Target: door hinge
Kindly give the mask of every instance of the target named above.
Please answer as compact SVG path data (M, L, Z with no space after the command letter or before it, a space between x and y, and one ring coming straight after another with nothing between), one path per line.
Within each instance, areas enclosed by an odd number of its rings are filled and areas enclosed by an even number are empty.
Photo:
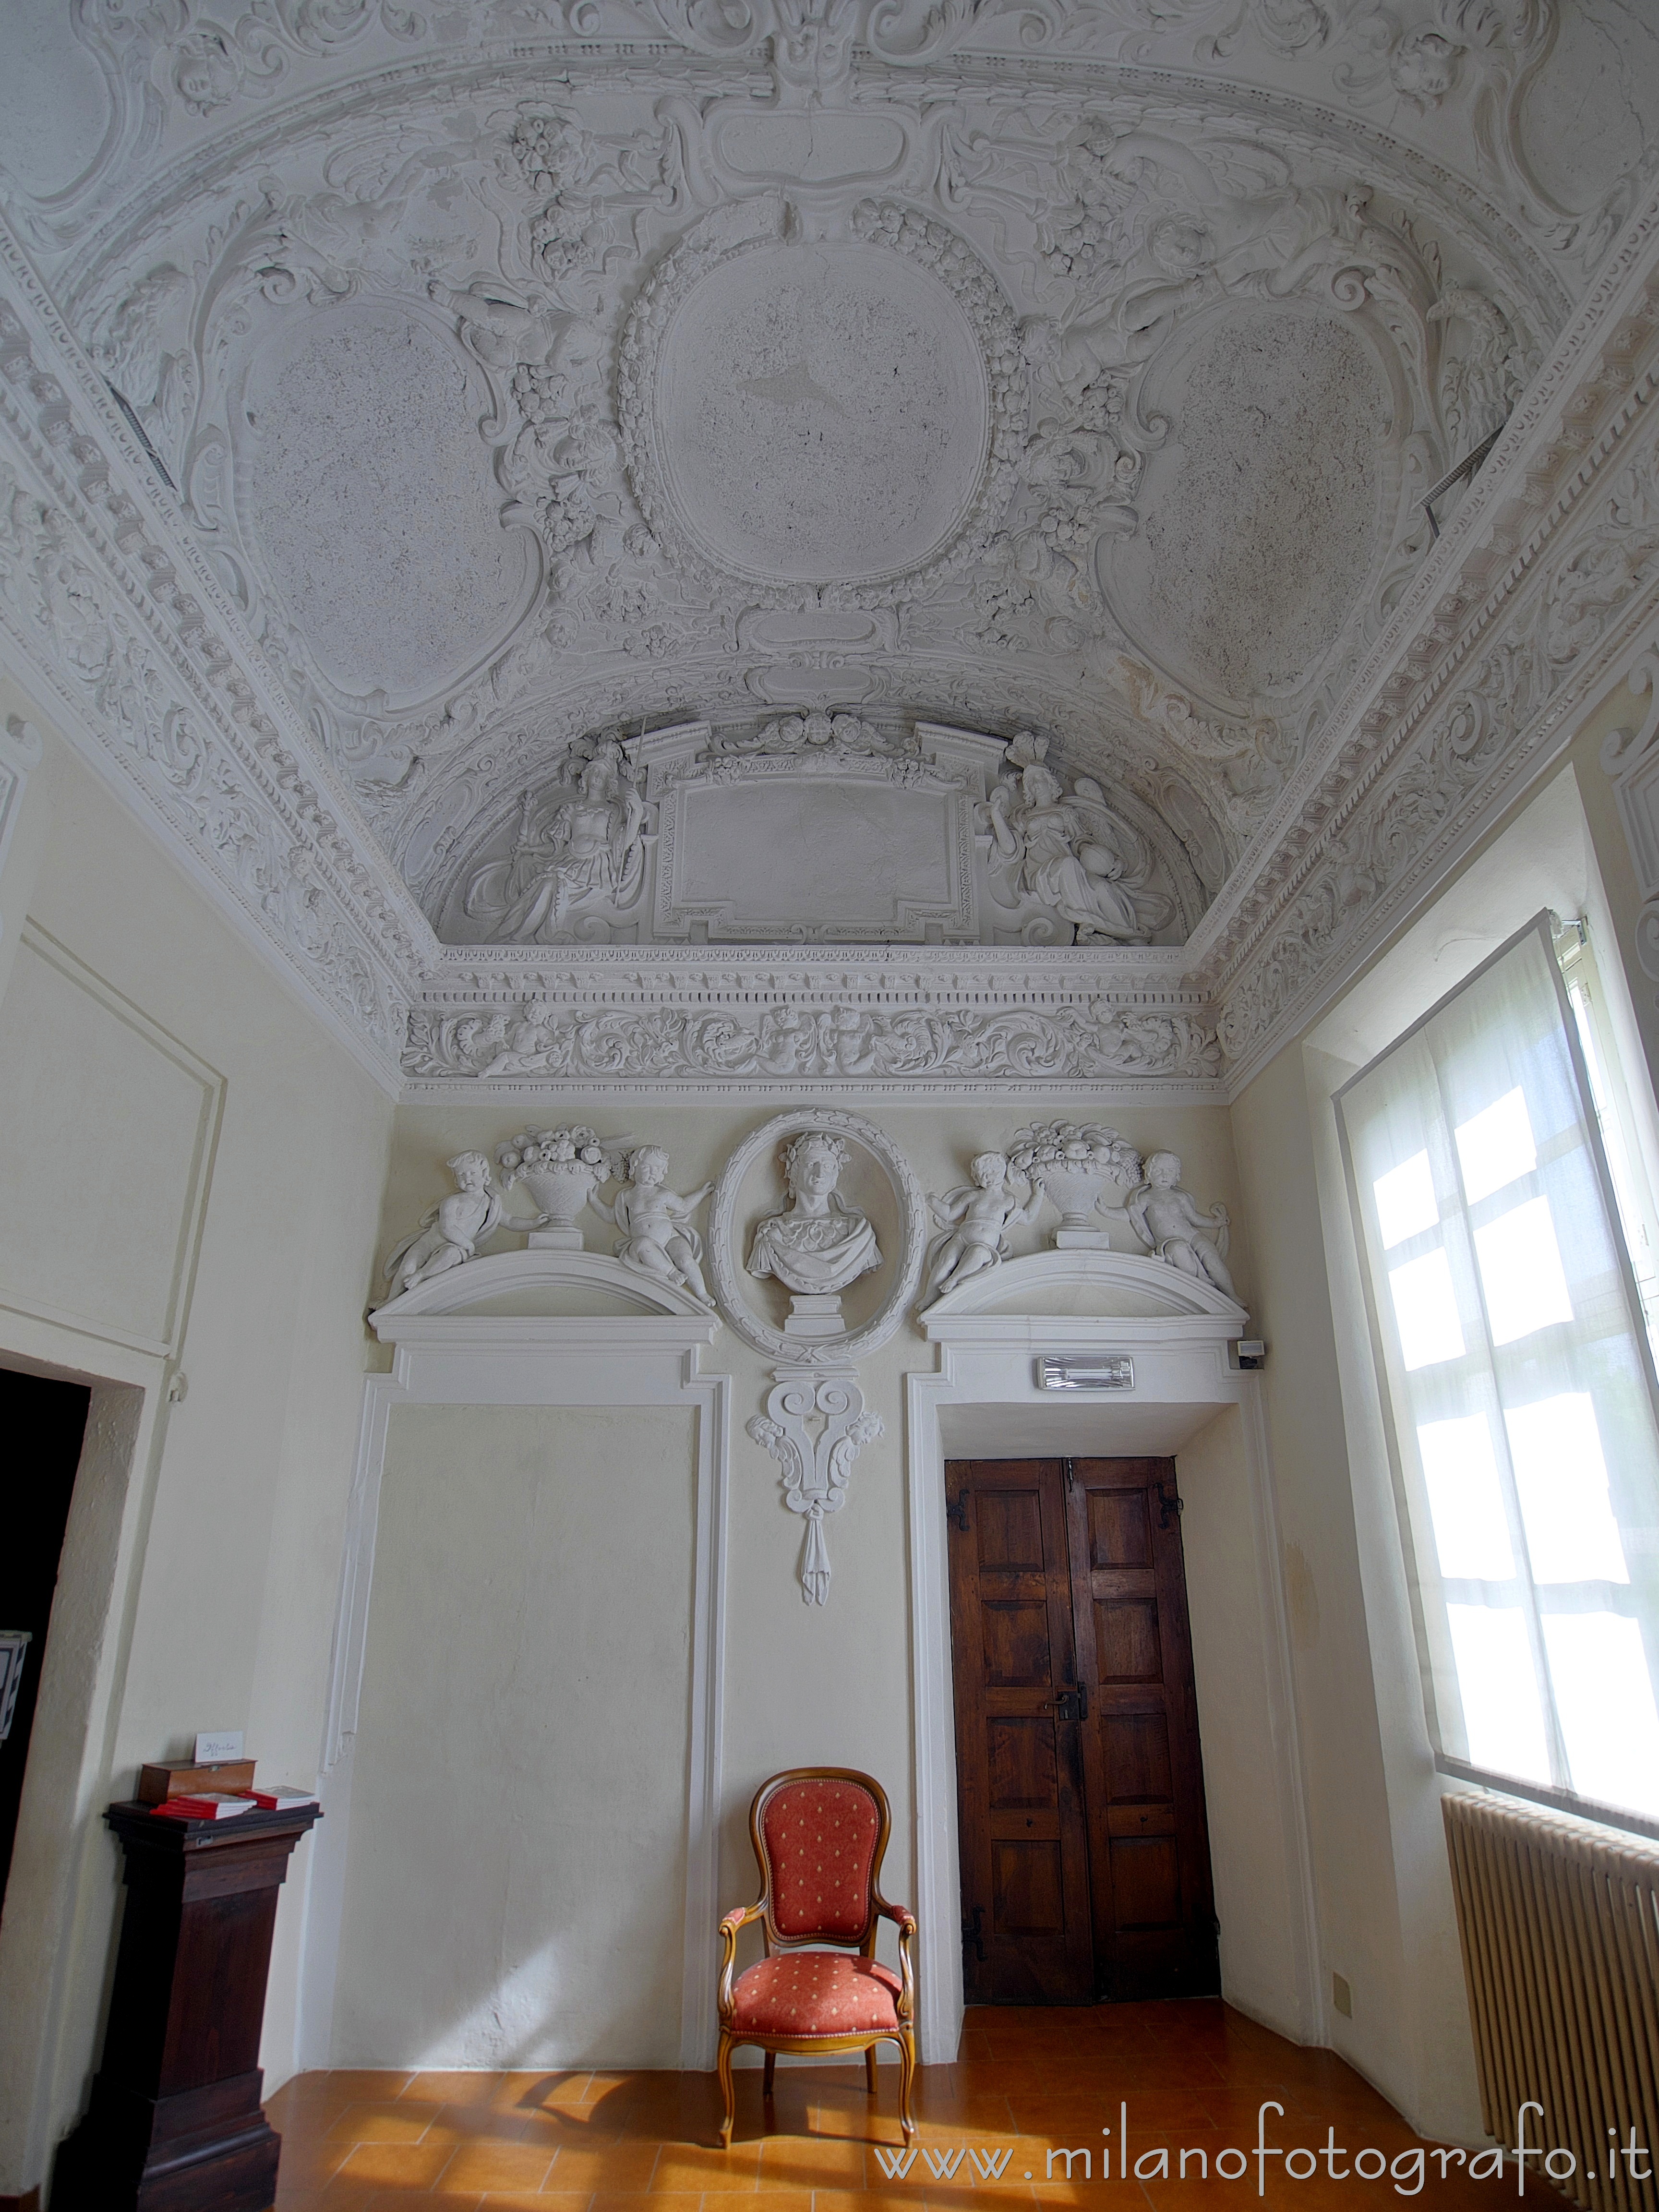
M982 1927L984 1911L983 1905L975 1905L972 1911L971 1917L964 1916L962 1923L962 1932L964 1966L970 1949L978 1962L983 1962L986 1956L983 1940Z
M1173 1524L1176 1517L1184 1511L1184 1501L1179 1494L1160 1481L1156 1487L1159 1504L1158 1526L1163 1529L1169 1529Z
M946 1514L947 1522L960 1533L966 1534L969 1532L969 1487L964 1485L953 1505L947 1497Z

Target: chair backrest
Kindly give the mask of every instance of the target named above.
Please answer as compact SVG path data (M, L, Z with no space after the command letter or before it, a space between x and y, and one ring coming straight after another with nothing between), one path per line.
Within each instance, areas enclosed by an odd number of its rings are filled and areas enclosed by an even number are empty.
M776 1774L761 1787L751 1805L750 1831L763 1882L767 1949L826 1942L873 1949L878 1880L891 1825L888 1802L878 1782L853 1770L806 1768Z

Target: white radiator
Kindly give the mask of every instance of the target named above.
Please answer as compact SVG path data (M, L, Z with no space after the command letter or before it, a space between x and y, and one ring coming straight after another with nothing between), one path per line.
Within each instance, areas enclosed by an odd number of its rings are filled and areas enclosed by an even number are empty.
M1655 2212L1659 2180L1635 2179L1628 2156L1613 2154L1614 2140L1626 2147L1635 2129L1636 2174L1650 2173L1659 2117L1659 1844L1620 1839L1565 1817L1486 1796L1456 1794L1442 1800L1487 2132L1513 2147L1517 2112L1529 2100L1545 2109L1528 2115L1528 2143L1573 2152L1577 2171L1567 2176L1559 2158L1551 2178L1558 2190L1589 2212Z

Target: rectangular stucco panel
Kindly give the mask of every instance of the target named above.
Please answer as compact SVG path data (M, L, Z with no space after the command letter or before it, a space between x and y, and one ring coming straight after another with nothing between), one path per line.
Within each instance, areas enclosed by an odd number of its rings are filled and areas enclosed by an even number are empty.
M678 2063L684 1884L696 1416L690 1413L458 1407L398 1408L391 1418L358 1737L334 2063L351 2066L550 2067L574 2063L661 2067Z

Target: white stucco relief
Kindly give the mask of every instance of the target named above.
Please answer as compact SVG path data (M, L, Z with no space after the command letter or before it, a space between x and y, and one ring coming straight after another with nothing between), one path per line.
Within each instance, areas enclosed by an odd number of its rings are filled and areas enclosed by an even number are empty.
M1435 240L1395 222L1368 176L1333 186L1312 138L1271 158L1224 130L1222 108L1201 93L1188 122L1152 129L1133 101L1102 100L1075 124L1057 78L1036 111L963 84L920 100L920 76L861 106L846 65L860 22L834 9L781 33L776 118L811 106L815 143L845 140L847 166L757 196L723 155L726 92L642 104L637 86L607 86L605 101L510 100L482 83L411 138L412 112L296 121L281 185L258 201L188 194L170 258L147 230L143 268L124 278L112 258L83 285L87 338L257 613L268 648L392 851L402 854L464 761L476 820L493 813L526 708L556 700L556 741L580 690L589 729L686 702L725 714L736 696L812 703L799 677L781 697L776 664L847 670L824 702L921 698L1053 731L1104 788L1120 781L1175 823L1212 889L1281 785L1331 623L1365 634L1397 562L1414 557L1409 475L1377 465L1383 511L1355 555L1316 561L1330 619L1277 641L1269 708L1218 661L1172 650L1111 579L1153 521L1182 422L1146 397L1164 356L1193 322L1265 292L1355 325L1395 362L1391 439L1437 466L1449 431L1440 362L1474 326L1434 313L1450 288L1486 307L1521 359L1552 310L1548 286L1504 243L1498 298L1461 205ZM283 440L244 399L255 362L290 354L311 321L347 313L416 349L450 343L456 366L427 385L481 383L419 442L455 447L448 498L467 482L459 441L481 434L481 475L446 532L459 550L490 526L502 533L498 576L464 607L447 594L441 561L406 592L297 577L251 493ZM939 67L954 37L919 21L915 50L882 18L868 33L904 70ZM432 493L383 470L392 542L418 539ZM324 404L312 464L325 492L345 418ZM859 133L880 108L903 143L890 161ZM721 53L752 51L759 21L708 33ZM813 465L792 490L787 455L810 418ZM544 580L527 608L514 593L532 539ZM1263 561L1257 591L1296 604L1295 580ZM372 467L377 428L366 416L350 460ZM863 631L835 629L839 605L876 617ZM872 500L909 519L887 537ZM1087 757L1107 725L1120 758ZM1125 648L1152 683L1123 679ZM902 374L876 373L885 343Z
M718 1180L710 1207L710 1268L720 1308L738 1335L775 1363L764 1413L749 1419L746 1433L780 1464L786 1507L805 1520L799 1577L805 1602L823 1605L829 1596L832 1569L823 1522L846 1505L850 1470L861 1449L884 1434L883 1416L866 1404L857 1366L902 1326L921 1277L926 1234L925 1200L914 1173L890 1137L862 1117L831 1109L805 1109L774 1116L738 1144ZM777 1303L764 1306L762 1284L775 1288ZM773 1163L780 1189L764 1172ZM879 1226L867 1207L884 1210Z
M457 944L835 943L1143 944L1178 936L1200 908L1203 896L1183 847L1127 794L1115 807L1096 778L1067 775L1048 739L1024 732L1012 743L933 724L879 727L854 714L802 713L716 732L700 723L626 738L619 731L589 734L568 750L551 784L524 791L507 816L468 848L453 829L430 840L425 890L441 936Z
M655 364L653 434L665 501L707 559L738 574L816 586L860 582L920 567L957 528L984 465L990 429L985 375L971 324L943 283L900 257L848 243L777 241L708 270L672 313Z
M575 1126L524 1129L495 1146L495 1169L483 1152L465 1152L446 1163L458 1188L424 1212L417 1230L394 1247L381 1269L383 1279L396 1287L375 1313L449 1312L487 1298L562 1289L622 1298L623 1310L709 1313L714 1304L702 1275L703 1243L691 1222L713 1184L683 1196L665 1188L669 1161L665 1149ZM576 1259L587 1251L580 1218L590 1211L616 1230L613 1255L589 1255L597 1266ZM523 1249L481 1255L480 1248L503 1232L524 1237ZM522 1216L511 1211L512 1194L521 1188L535 1210Z
M398 10L255 11L216 31L89 6L75 33L104 89L65 66L66 94L108 120L88 171L46 200L5 188L47 284L8 264L21 342L8 334L6 621L43 686L210 884L390 1079L542 1082L786 1082L814 1066L848 1089L956 1079L1214 1081L1218 1016L1235 1081L1534 759L1573 701L1625 652L1652 589L1642 503L1595 489L1641 456L1618 378L1642 374L1650 215L1613 246L1640 191L1635 115L1550 169L1526 134L1577 111L1611 52L1641 82L1647 31L1614 6L1583 36L1542 3L1480 18L1448 0L1370 21L1352 8L1244 9L1238 54L1273 55L1272 94L1226 74L1203 6L1160 11L1131 30L1090 9L1015 22L848 12L650 20L686 50L672 91L604 43L614 0L596 0L567 85L532 98L495 7L477 9L441 57ZM1123 966L1042 1000L999 1001L994 971L957 996L690 1000L665 975L605 1008L598 969L541 981L542 936L503 944L486 980L428 937L398 878L501 827L561 747L692 710L721 733L765 714L848 711L880 728L934 719L1050 738L1074 800L1091 782L1166 868L1184 859L1209 906L1172 1005ZM1018 342L1004 380L1026 409L985 465L1007 491L897 580L760 584L649 528L629 483L614 345L651 279L761 184L782 210L771 245L910 258L949 289L947 262L999 294ZM1157 511L1193 406L1157 396L1220 332L1287 313L1369 348L1388 394L1389 427L1367 459L1379 498L1375 539L1336 550L1323 650L1268 635L1249 682L1183 662L1172 634L1148 632L1119 585L1163 532ZM348 315L429 338L467 396L434 443L481 457L477 505L462 520L526 561L529 605L394 605L319 666L286 607L297 573L258 520L261 376ZM1458 521L1431 555L1416 498L1436 471L1514 406L1510 431L1462 510L1492 515L1519 491L1538 526L1479 547ZM641 942L581 853L545 854L561 922L599 919L594 955ZM619 836L618 873L653 860L643 822ZM1535 365L1578 296L1583 315L1541 382ZM432 689L416 698L377 684L395 662ZM738 100L764 127L732 135Z

